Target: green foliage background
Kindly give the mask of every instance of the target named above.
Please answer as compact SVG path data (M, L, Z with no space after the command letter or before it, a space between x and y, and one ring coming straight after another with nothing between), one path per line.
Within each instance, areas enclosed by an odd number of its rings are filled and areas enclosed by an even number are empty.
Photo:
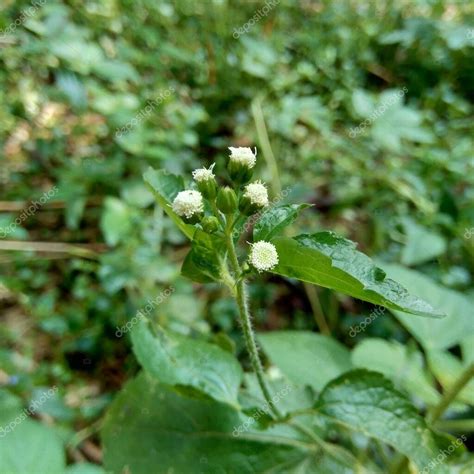
M179 276L187 247L184 237L160 210L141 178L149 166L189 176L192 169L216 161L219 172L224 169L228 146L258 146L258 175L267 181L274 199L286 188L288 196L279 203L314 203L295 227L301 232L331 229L353 240L406 287L449 315L439 322L388 311L353 338L349 332L370 314L371 306L325 289L312 290L285 278L258 279L252 287L252 307L258 331L290 330L321 331L320 318L324 314L330 334L350 351L351 365L384 372L422 410L436 404L464 366L473 361L474 191L473 124L474 44L474 3L435 0L355 1L281 0L246 32L240 29L264 6L263 2L119 0L38 2L32 14L22 14L33 3L4 0L0 12L0 44L0 228L7 229L28 205L56 185L58 194L0 240L0 408L25 406L47 389L57 385L58 391L21 430L33 446L40 419L55 436L50 447L56 472L77 461L101 462L99 431L106 408L125 382L139 371L127 329L120 338L116 332L165 289L173 287L173 294L152 311L154 319L166 330L217 344L234 352L248 369L233 302L217 285L197 286ZM449 413L451 419L472 417L472 384ZM405 89L363 133L350 136L380 105ZM269 360L279 366L274 357L270 338L261 341ZM7 472L27 472L28 462ZM96 472L93 466L82 466L83 472ZM342 371L336 368L328 382Z

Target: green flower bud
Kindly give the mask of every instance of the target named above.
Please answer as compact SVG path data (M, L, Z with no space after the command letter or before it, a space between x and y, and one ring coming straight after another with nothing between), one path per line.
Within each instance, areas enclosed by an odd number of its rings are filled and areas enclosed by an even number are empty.
M234 213L237 209L238 205L236 193L232 188L228 187L224 187L218 190L216 203L219 210L225 214L230 214Z
M193 178L196 182L199 190L203 196L209 199L215 199L217 191L217 187L215 177L213 173L213 169L215 165L213 164L209 169L203 168L197 169L192 172Z
M228 166L229 175L232 181L238 184L244 184L250 181L254 171L245 164L241 162L230 160Z
M214 216L205 216L201 223L204 231L208 233L212 233L216 232L219 228L219 223L218 219Z
M234 148L236 147L229 147L231 153L228 166L229 175L234 182L238 184L245 184L251 179L256 161L256 149L254 153L250 148L242 147Z
M253 204L251 200L247 197L246 196L242 196L239 203L239 209L242 214L246 216L249 216L255 213L260 209L257 205Z

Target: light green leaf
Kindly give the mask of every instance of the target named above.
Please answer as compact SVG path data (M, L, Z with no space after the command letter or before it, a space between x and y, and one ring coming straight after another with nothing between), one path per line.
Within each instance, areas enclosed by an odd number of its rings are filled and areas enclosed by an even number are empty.
M216 400L237 406L238 391L242 377L242 371L239 363L232 355L217 346L204 342L166 333L162 328L158 329L156 336L152 334L149 321L141 321L135 328L132 333L133 350L138 360L145 370L164 384L177 387L188 387L190 393L194 392L211 397Z
M6 423L2 425L2 429L13 427L10 431L5 433L0 440L0 471L3 474L23 474L27 473L42 474L63 474L65 467L65 458L63 446L59 438L52 429L30 419L25 419L26 415L22 413L8 422L14 425Z
M297 385L301 386L308 385L319 391L331 380L346 371L351 369L350 352L341 344L327 336L305 331L278 331L265 334L260 334L258 338L265 352L273 364L277 366L288 379Z
M305 234L292 238L286 238L280 237L273 239L279 255L279 265L272 271L274 273L312 283L344 293L359 299L390 308L425 316L439 317L444 315L424 301L408 293L408 291L396 282L385 277L385 272L374 264L370 258L362 253L357 251L355 243L338 236L332 232L321 232L314 234Z
M404 218L403 223L406 235L407 241L402 253L402 263L406 265L417 265L430 260L444 253L446 249L446 240L438 234L427 229L409 218Z
M194 281L202 283L217 281L221 281L221 274L225 250L225 243L222 238L217 236L208 234L198 229L194 234L191 249L186 257L182 267L181 274L186 277Z
M420 470L424 469L437 455L439 451L434 435L427 426L425 421L406 398L394 388L393 384L379 373L363 370L357 370L344 374L330 383L321 394L316 406L317 411L334 421L350 429L361 432L368 436L379 440L391 446L396 450L408 457L416 466ZM447 468L442 465L438 465L429 471L433 473L448 473Z
M98 466L99 465L89 463L81 462L68 466L64 474L107 474L102 467Z
M156 198L158 202L167 214L182 232L192 241L195 229L194 227L183 222L183 221L172 209L171 204L178 193L184 189L184 180L179 176L171 174L163 170L155 170L151 167L144 173L143 177L145 181L149 186Z
M102 435L103 440L105 469L114 473L129 472L136 474L162 473L211 474L233 473L246 474L268 473L277 474L329 474L340 473L349 474L375 472L362 470L355 460L343 448L325 443L324 451L305 440L290 427L279 426L263 431L254 429L247 416L229 406L210 400L198 400L182 397L160 385L157 381L143 373L128 383L113 403L107 414ZM344 453L349 463L341 463Z
M423 364L423 355L418 351L414 350L410 350L405 346L396 342L389 342L382 339L373 338L364 340L355 347L352 352L352 361L354 366L360 368L365 368L379 372L385 375L393 381L397 387L401 387L407 391L413 396L422 400L429 405L434 405L439 402L440 396L433 384L426 374L426 369Z
M449 348L461 342L466 336L474 332L474 320L471 302L461 293L442 287L426 276L416 271L407 269L395 264L388 264L383 266L390 277L395 278L416 294L428 301L435 307L447 314L446 318L434 321L423 318L412 318L398 311L392 311L397 318L420 343L426 349L442 349Z
M302 204L298 205L294 204L270 208L264 212L254 226L253 235L253 240L256 241L262 240L269 241L276 235L281 232L284 228L292 223L303 209L310 207L310 204Z

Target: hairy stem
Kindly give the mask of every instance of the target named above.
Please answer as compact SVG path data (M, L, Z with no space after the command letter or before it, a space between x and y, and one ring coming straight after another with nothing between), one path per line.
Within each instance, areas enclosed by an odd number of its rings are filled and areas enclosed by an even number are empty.
M246 282L241 276L241 270L232 237L231 225L228 225L226 231L226 242L231 266L236 282L236 289L235 296L239 311L240 321L248 353L249 353L253 369L256 374L259 384L266 402L277 419L283 417L273 402L270 391L264 378L264 373L257 346L247 303Z

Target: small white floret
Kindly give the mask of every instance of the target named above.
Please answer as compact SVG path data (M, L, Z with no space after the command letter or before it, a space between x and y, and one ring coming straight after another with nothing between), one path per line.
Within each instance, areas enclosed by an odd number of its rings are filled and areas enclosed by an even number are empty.
M178 194L174 200L172 206L173 211L178 215L182 217L191 218L193 215L198 214L204 211L204 206L202 194L198 191L192 190L186 190L178 193Z
M247 166L250 170L254 167L256 163L256 159L257 149L253 152L250 147L228 147L231 153L230 158L231 161L238 162Z
M265 271L269 271L277 265L279 261L278 254L275 246L269 242L264 241L261 241L251 244L251 249L249 257L249 260L252 266L253 266L260 272Z
M215 176L213 172L213 169L215 165L215 163L211 165L209 169L205 168L203 168L197 169L192 172L193 179L198 183L210 180L215 178Z
M247 197L250 201L253 204L260 207L265 207L269 204L268 197L268 192L264 184L260 181L256 181L255 183L251 183L246 186L244 192L244 197Z

